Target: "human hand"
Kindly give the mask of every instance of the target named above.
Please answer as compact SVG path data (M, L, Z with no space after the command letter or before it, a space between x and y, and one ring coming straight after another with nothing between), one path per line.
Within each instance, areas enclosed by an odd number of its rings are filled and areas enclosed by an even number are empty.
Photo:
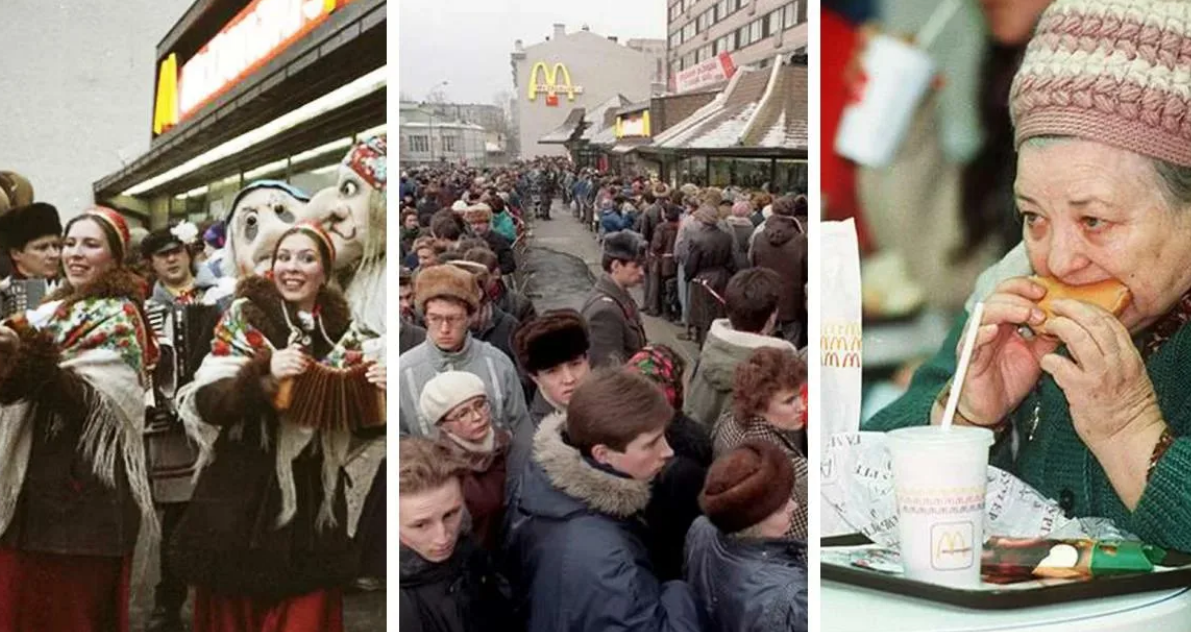
M1117 450L1133 450L1136 444L1149 445L1163 423L1155 392L1142 358L1124 325L1103 308L1080 301L1065 299L1053 302L1055 317L1048 322L1048 330L1066 344L1070 358L1051 353L1041 359L1041 368L1053 377L1066 396L1075 430L1094 455L1101 459Z
M385 365L378 363L374 363L367 368L366 375L366 379L373 385L382 391L387 388L387 373Z
M270 362L270 373L278 380L294 377L303 373L307 369L310 360L302 351L300 347L294 346L273 352Z
M984 310L957 411L964 418L978 425L995 425L1021 403L1041 377L1040 359L1057 348L1059 342L1055 338L1036 336L1027 340L1018 329L1023 325L1040 324L1046 316L1036 304L1047 292L1044 288L1023 277L1015 277L1002 282L984 302ZM958 358L964 337L961 337L956 352Z

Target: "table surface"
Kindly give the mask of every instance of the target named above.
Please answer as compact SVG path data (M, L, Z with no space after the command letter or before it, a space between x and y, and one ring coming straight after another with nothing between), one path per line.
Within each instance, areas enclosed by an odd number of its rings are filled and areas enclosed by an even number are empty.
M1003 631L1026 632L1153 632L1191 629L1191 587L1064 603L1051 606L995 611L975 610L824 580L819 597L821 632L984 632Z

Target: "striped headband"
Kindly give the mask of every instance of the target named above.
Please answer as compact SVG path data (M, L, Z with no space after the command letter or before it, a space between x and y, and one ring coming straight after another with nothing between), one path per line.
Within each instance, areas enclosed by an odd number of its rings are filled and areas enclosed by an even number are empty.
M289 236L293 234L300 233L304 234L312 238L323 246L330 260L326 262L329 274L330 268L334 267L335 260L337 255L333 241L327 232L319 225L311 221L304 221L294 225L285 231L278 241L274 253L274 259L276 259L276 254L279 249L282 242Z
M84 210L82 215L96 218L108 225L118 237L121 240L120 247L120 253L127 253L131 242L131 235L126 219L117 211L107 207L98 206Z

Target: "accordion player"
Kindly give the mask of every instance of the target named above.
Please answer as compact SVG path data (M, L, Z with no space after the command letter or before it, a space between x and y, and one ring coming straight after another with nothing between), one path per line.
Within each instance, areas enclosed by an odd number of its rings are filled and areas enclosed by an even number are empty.
M22 312L34 309L55 289L51 283L44 279L10 279L0 281L0 320L4 320Z

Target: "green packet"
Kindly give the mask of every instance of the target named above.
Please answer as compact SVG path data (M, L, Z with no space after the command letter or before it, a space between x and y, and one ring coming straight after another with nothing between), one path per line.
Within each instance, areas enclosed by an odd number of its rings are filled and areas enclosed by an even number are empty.
M1087 579L1110 575L1151 572L1155 566L1167 563L1169 555L1165 549L1138 541L1097 541L1086 539L1028 539L992 537L985 544L982 559L982 574L985 581L996 583L1010 583L1038 578Z

